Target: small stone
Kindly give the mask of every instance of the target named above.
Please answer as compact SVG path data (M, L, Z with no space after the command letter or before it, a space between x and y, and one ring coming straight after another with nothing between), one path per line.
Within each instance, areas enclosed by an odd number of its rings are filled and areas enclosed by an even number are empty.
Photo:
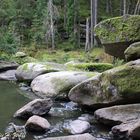
M50 127L50 123L45 119L41 117L35 115L31 117L27 120L27 121L25 125L25 128L30 131L45 131L49 129Z
M74 134L80 134L85 132L90 128L90 124L88 122L80 120L77 120L70 122L68 126L65 128L63 128L69 132L69 133Z
M47 114L50 110L53 104L51 99L36 99L32 101L27 104L17 111L14 115L14 117L24 118L28 118L34 115L38 115L41 116Z

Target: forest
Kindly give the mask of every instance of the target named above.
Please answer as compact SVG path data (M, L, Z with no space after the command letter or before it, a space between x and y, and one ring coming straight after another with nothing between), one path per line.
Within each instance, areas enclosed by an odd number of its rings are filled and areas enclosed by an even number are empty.
M0 0L0 140L139 140L140 138L140 53L140 0Z

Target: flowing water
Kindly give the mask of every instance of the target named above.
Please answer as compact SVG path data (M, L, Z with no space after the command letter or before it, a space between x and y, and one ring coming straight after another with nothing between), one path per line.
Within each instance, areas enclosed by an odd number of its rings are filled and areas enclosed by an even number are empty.
M10 122L14 122L17 125L24 125L25 123L25 121L18 119L13 118L13 115L17 110L30 101L31 101L31 99L35 98L31 92L20 90L19 86L15 83L14 82L0 81L0 133L4 133L5 128L7 127ZM74 106L70 103L64 103L60 102L62 103L55 103L51 110L50 109L49 115L46 116L46 119L50 122L51 126L52 126L50 132L49 130L46 134L28 133L26 139L24 140L30 140L34 138L40 139L41 138L48 137L61 136L68 135L68 133L64 131L63 126L69 122L69 121L77 119L80 115L84 113L84 112L81 111L81 109ZM91 133L95 136L104 138L107 137L108 129L105 127L98 125L94 124L96 125L92 125L92 129L90 130L90 134Z

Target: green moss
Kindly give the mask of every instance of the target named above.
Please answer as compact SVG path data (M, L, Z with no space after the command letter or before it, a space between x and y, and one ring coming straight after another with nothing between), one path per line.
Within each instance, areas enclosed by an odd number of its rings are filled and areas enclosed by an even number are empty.
M28 64L26 62L24 65L23 63L22 69L25 71L29 70L28 69Z
M88 78L90 78L97 75L98 74L100 73L94 72L89 72L86 74Z
M140 42L136 42L138 43L135 43L131 45L129 45L131 46L127 48L124 53L125 53L125 56L126 60L130 61L131 60L135 60L140 58Z
M111 85L112 86L116 89L120 96L129 98L129 93L130 94L135 94L134 95L138 93L140 93L140 79L139 75L140 71L140 67L134 66L123 65L118 67L117 67L113 69L103 73L100 80L101 80L101 83L103 92L108 100L112 97L112 93L110 94L108 89ZM130 97L134 97L132 95Z
M103 44L105 44L119 42L131 41L140 40L140 15L136 15L130 16L131 15L127 15L122 17L117 17L105 20L98 24L95 28L95 32L96 34L100 39Z
M102 72L109 69L113 68L113 65L108 63L74 63L76 64L71 64L68 66L71 70L72 68L88 71L95 71Z

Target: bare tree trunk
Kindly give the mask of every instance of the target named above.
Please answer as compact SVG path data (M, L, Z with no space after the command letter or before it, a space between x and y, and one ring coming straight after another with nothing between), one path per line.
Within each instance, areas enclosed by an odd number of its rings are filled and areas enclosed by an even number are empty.
M76 47L80 48L80 30L79 25L80 27L79 18L79 12L78 14L79 10L79 4L78 0L74 0L74 12L75 10L74 17L74 39L75 41L74 42Z
M54 42L55 38L54 29L53 14L53 4L52 0L49 0L50 14L50 22L51 26L50 24L51 30L51 37L52 47L54 50L55 46L55 40Z
M135 8L134 15L138 14L140 10L140 0L138 0Z
M109 0L106 0L106 13L109 14L110 12L109 4Z
M85 50L86 52L90 50L90 43L89 30L89 18L87 18L86 21L86 37Z
M90 24L91 28L91 32L90 30L91 34L90 33L91 37L90 36L91 39L91 43L90 41L91 48L93 48L93 44L94 32L93 33L94 27L94 9L93 11L94 5L94 0L91 0L91 26ZM89 21L88 20L90 19L87 19L86 27L87 26L89 25L87 25ZM87 29L86 30L87 32ZM87 40L87 39L86 38L86 40Z
M67 7L67 5L66 0L64 0L64 27L66 30L66 21L67 23L66 19Z
M97 14L98 4L98 0L91 0L91 38L90 36L91 40L91 48L93 48L93 44L96 45L96 41L94 37L94 27L97 23Z
M126 15L127 13L127 0L123 0L123 15Z

